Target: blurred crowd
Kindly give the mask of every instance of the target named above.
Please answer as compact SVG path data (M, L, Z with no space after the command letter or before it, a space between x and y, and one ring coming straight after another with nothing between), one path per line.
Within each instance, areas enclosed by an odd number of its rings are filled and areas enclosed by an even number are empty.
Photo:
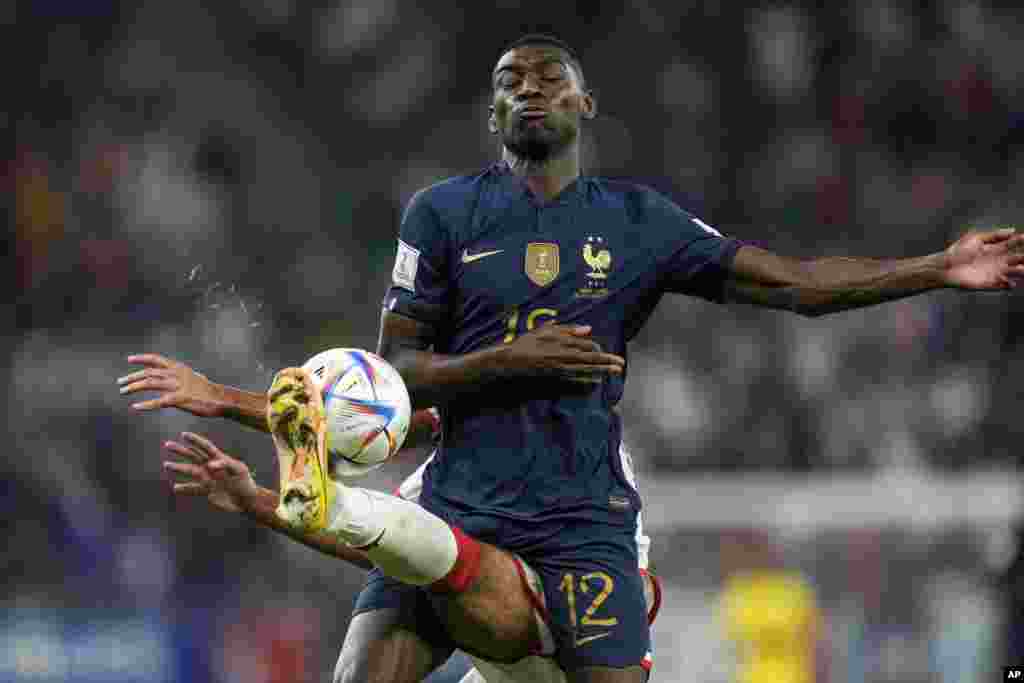
M968 228L1014 225L1024 167L1021 11L978 0L945 0L928 7L894 0L834 4L732 2L414 4L405 0L34 0L0 8L0 48L9 66L1 128L7 209L2 376L7 380L8 455L0 460L6 575L0 605L35 616L11 631L0 667L27 652L45 680L44 634L57 627L39 609L71 607L163 613L168 621L131 627L152 665L171 680L322 680L336 656L360 575L244 522L171 499L160 475L160 442L186 428L207 433L248 462L262 482L274 482L274 462L266 438L224 423L204 423L183 414L133 415L114 381L132 352L158 352L193 365L212 379L261 391L275 371L334 345L373 348L402 206L419 187L483 167L499 153L486 127L490 72L503 44L528 31L551 31L576 46L600 115L585 133L585 173L616 176L655 186L723 233L794 256L920 256L941 249ZM625 436L645 477L726 476L729 473L957 472L1016 468L1017 347L1024 341L1020 297L942 292L819 320L668 296L630 349ZM936 589L939 596L980 590L981 560ZM370 482L391 486L416 464L412 453ZM684 609L663 633L684 632L690 623ZM888 680L878 669L835 680ZM177 666L153 665L162 642ZM695 557L716 555L714 543L691 549Z

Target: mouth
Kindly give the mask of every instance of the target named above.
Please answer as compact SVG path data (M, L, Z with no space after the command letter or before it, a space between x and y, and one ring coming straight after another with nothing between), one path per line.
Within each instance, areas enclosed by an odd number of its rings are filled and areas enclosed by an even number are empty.
M548 113L546 110L539 107L525 107L517 111L517 114L519 118L530 120L538 119L542 119L546 117Z

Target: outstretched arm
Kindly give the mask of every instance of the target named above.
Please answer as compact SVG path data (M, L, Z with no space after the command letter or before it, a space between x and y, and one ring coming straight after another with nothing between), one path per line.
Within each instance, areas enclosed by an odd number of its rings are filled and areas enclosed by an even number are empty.
M324 533L301 532L285 524L275 513L279 494L256 484L247 465L223 452L207 439L199 435L187 432L182 434L182 442L168 441L163 445L168 452L182 461L167 461L163 464L166 470L183 478L172 485L175 495L205 497L212 506L225 511L243 514L256 523L288 536L307 546L365 569L372 566L363 553Z
M205 376L184 364L157 354L147 353L127 357L127 361L143 368L117 380L122 396L147 391L161 392L157 397L132 404L134 410L147 411L170 407L177 408L201 417L220 417L227 418L261 431L268 431L266 420L267 399L265 392L255 393L213 382Z
M745 245L737 251L725 289L725 301L752 304L791 311L808 316L816 316L885 302L940 288L953 288L975 290L1003 290L1013 288L1024 280L1024 235L1017 235L1013 229L968 233L943 252L917 258L883 260L859 258L828 258L801 260L783 257L759 248Z
M177 408L201 417L223 417L264 432L268 431L266 419L267 398L265 392L256 393L214 382L187 365L160 355L148 353L128 356L127 361L143 368L117 379L122 396L143 392L160 392L156 397L133 403L132 408L139 411L148 411L166 408ZM435 416L425 410L414 413L404 445L409 448L430 442L438 427Z

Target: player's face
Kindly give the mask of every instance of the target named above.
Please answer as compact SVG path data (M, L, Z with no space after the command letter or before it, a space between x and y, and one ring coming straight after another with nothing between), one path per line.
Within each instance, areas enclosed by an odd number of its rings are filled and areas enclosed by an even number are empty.
M578 139L581 118L593 116L593 100L582 88L579 76L562 50L552 46L522 46L509 51L501 57L493 73L493 101L490 122L491 130L501 136L504 146L520 157L533 161L544 161L557 155Z

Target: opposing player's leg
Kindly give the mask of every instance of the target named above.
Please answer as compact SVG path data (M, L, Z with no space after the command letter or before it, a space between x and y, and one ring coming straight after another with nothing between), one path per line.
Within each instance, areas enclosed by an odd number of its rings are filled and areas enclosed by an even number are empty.
M348 486L330 478L325 446L325 429L322 400L307 372L293 367L278 373L268 393L268 423L278 452L281 477L278 517L300 531L329 533L362 552L386 576L404 585L424 587L434 596L434 606L448 634L464 649L498 660L514 660L531 653L537 637L536 621L515 561L510 554L472 538L416 504L382 492Z
M343 647L334 671L334 683L418 683L447 659L452 651L452 646L427 640L408 626L399 607L390 607L363 612L354 616L348 628Z

